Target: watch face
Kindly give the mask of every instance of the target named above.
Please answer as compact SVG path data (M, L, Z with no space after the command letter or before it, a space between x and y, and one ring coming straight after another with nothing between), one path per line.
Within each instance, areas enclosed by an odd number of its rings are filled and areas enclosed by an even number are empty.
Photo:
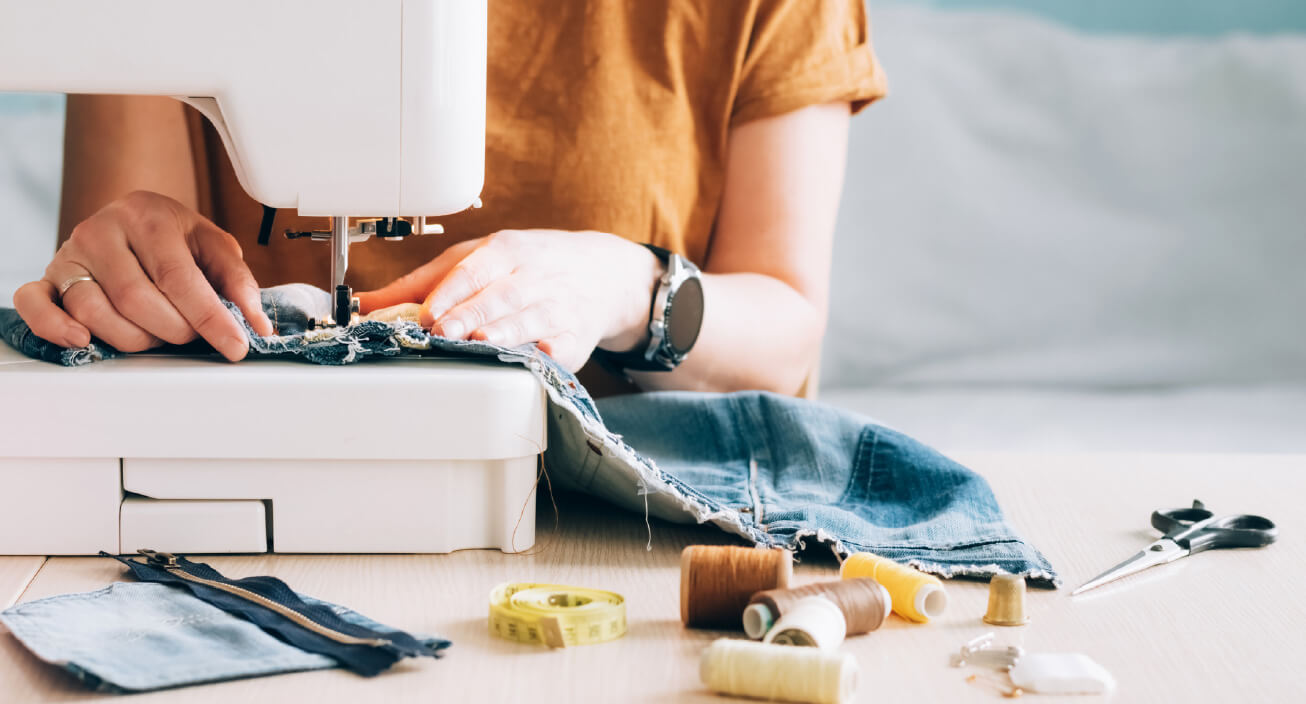
M704 299L701 281L695 277L686 279L676 290L673 301L669 301L672 311L667 322L667 340L672 348L679 354L685 354L693 347L700 332L703 319Z

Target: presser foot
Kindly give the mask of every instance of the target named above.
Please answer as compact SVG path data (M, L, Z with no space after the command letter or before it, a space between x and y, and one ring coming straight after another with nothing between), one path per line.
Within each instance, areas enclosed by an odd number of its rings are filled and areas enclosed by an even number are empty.
M352 295L352 289L346 285L337 285L334 295L334 306L335 316L334 321L337 326L348 326L353 324L360 309L360 300Z
M353 296L351 287L339 285L333 295L333 317L321 319L309 319L308 324L309 329L318 330L339 327L347 327L356 323L360 310L360 302L358 298Z

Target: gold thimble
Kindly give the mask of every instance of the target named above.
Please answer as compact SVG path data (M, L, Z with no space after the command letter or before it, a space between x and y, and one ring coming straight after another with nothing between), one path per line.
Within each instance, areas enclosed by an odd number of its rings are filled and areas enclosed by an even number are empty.
M983 621L989 624L999 626L1020 626L1029 623L1029 618L1025 614L1025 603L1026 586L1024 578L1018 575L999 574L991 578L988 606Z

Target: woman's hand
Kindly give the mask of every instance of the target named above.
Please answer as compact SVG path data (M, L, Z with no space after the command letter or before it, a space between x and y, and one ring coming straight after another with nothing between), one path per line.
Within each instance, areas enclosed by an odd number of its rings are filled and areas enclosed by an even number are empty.
M548 230L504 231L454 245L427 264L383 288L359 296L364 313L402 303L423 302L422 324L450 339L479 339L507 347L533 342L571 371L581 368L596 346L622 352L640 344L646 334L653 287L661 273L660 261L648 249L609 233Z
M115 201L78 225L47 268L43 279L21 287L13 296L16 309L38 337L66 347L85 346L93 335L124 352L138 352L167 343L184 344L201 336L229 360L240 360L249 350L244 330L219 299L218 292L236 304L259 334L272 334L272 325L262 310L259 290L235 239L192 210L170 198L142 190ZM81 277L91 277L70 286L60 300L60 287Z

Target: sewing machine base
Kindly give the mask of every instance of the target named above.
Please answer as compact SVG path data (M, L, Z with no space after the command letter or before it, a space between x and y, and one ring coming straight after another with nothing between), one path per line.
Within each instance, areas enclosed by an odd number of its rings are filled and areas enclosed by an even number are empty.
M441 553L467 548L528 549L533 545L537 460L546 443L544 392L529 371L476 361L386 360L344 367L320 367L292 361L249 361L234 365L214 359L139 356L70 369L27 359L0 343L0 554L76 555L151 549L188 553L258 552Z

